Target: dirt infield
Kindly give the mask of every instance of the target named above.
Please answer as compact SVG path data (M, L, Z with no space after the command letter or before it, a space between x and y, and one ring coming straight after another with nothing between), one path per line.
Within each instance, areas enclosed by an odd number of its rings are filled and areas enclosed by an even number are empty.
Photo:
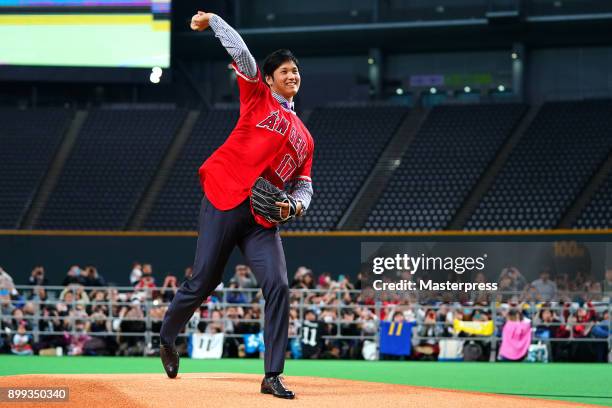
M462 408L511 408L594 407L589 405L529 398L401 385L309 377L288 377L285 382L296 392L297 398L291 401L283 400L259 393L260 375L208 373L188 373L179 375L176 379L169 379L163 374L140 374L26 375L0 377L0 387L69 387L69 401L60 403L13 403L0 405L16 407L140 408L149 407L188 408L213 407L217 408L302 407L324 408L328 407L357 408L373 407L388 408L396 407L427 408Z

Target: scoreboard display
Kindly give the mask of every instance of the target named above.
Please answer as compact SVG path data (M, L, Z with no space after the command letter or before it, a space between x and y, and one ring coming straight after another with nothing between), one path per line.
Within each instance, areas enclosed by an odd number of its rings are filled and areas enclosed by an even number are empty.
M167 68L170 64L170 20L171 0L0 0L0 66L127 68Z

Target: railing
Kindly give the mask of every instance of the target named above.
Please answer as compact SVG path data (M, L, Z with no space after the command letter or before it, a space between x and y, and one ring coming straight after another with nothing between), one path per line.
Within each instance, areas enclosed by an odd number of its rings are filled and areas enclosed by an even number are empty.
M16 287L23 298L0 303L0 333L9 334L13 316L11 310L27 307L30 313L23 316L23 320L31 322L30 329L24 332L33 337L34 342L39 342L42 336L76 335L81 334L93 336L141 337L146 345L144 355L151 352L154 340L158 340L159 334L153 325L162 321L168 303L162 302L153 295L175 292L177 288L167 287L140 288L128 287L84 287L79 285L59 286L38 286L22 285ZM436 341L452 339L487 342L491 345L490 361L494 361L501 336L503 310L508 310L509 306L500 307L499 296L520 296L523 292L489 292L487 305L446 304L442 303L430 304L431 298L419 299L419 292L410 293L405 304L384 304L380 301L343 304L343 298L350 296L352 301L361 301L362 291L338 289L332 290L302 289L290 289L291 308L298 315L290 321L291 338L301 337L292 325L302 322L307 309L318 308L335 312L336 318L324 323L336 325L335 335L322 336L326 340L367 340L374 341L378 349L380 316L384 312L387 320L397 312L411 313L416 323L415 341ZM205 300L201 306L209 309L209 317L203 318L195 315L188 323L186 329L180 336L189 336L196 331L198 323L221 323L226 337L239 339L244 335L225 330L235 323L257 323L262 331L264 324L264 302L258 289L225 289L215 291L216 297ZM438 313L445 310L453 314L466 309L471 313L482 311L493 321L494 329L492 335L461 337L447 329L454 325L452 319L438 320ZM569 337L539 339L534 336L532 340L548 344L556 342L606 342L608 347L608 360L612 363L612 322L608 319L608 338L584 337L575 337L573 325L579 324L587 326L595 323L573 323L564 321L563 314L570 311L565 302L552 302L544 307L562 318L559 322L546 323L548 327L566 326L569 330ZM517 306L533 321L532 329L535 334L535 324L541 323L537 317L543 302L523 301ZM253 308L260 310L258 318L236 318L226 315L227 310L232 307ZM603 298L591 304L599 312L607 310L609 317L612 313L612 303L609 298ZM122 321L144 322L144 331L121 331ZM76 326L85 323L104 322L105 330L90 332ZM40 324L49 321L61 321L67 330L45 330ZM334 304L308 304L307 296L327 295L327 302L334 300ZM342 327L347 324L357 324L361 335L342 335ZM362 312L367 318L344 320L341 313L345 310ZM442 335L427 336L419 335L423 328L435 326ZM99 291L105 294L103 300L90 299L86 301L79 299L82 292L95 297ZM426 311L435 311L436 319L434 324L425 323ZM572 299L578 296L588 299L593 297L593 293L585 292L568 293ZM45 305L53 306L60 313L51 315L43 311ZM216 310L223 311L222 319L212 319L210 315ZM239 294L247 301L233 302L233 296ZM96 313L100 307L106 310L104 316ZM43 288L47 296L42 300L39 294ZM130 309L135 311L138 317L129 316ZM73 299L65 301L68 292Z
M163 316L158 318L151 316L151 311L161 307L167 307L170 303L164 303L152 298L154 293L174 290L173 288L163 287L143 288L137 289L133 287L85 287L80 285L58 286L43 286L20 285L14 287L27 298L22 301L12 301L13 305L20 303L30 303L34 305L34 314L24 315L23 320L32 322L32 329L24 332L33 336L34 342L40 341L41 336L54 335L76 335L81 333L92 336L144 337L146 345L151 345L153 338L159 338L159 333L153 330L153 323L162 321ZM234 294L244 294L248 298L258 298L259 289L222 289L214 292L222 296L215 301L204 301L201 307L208 307L210 311L218 310L227 311L229 307L258 308L262 311L258 319L239 319L240 323L258 323L261 331L264 325L263 299L255 303L246 302L238 303L229 301L228 297ZM100 306L105 306L108 313L104 318L97 319L89 315L44 316L40 313L43 305L61 305L70 306L71 311ZM225 316L221 319L202 318L194 316L190 320L184 333L178 335L182 337L190 336L196 329L199 322L212 323L222 323L225 327L233 320ZM309 294L329 292L325 291L291 289L291 296L299 295L298 318L294 321L303 321L304 311L314 305L305 303L305 296ZM75 323L82 321L94 322L99 321L110 322L114 330L78 332ZM68 302L58 298L42 300L30 297L39 288L44 288L46 292L61 296L61 292L71 292L72 300ZM57 331L40 329L39 322L58 320L70 322L68 330ZM119 330L121 321L141 321L145 323L145 332L127 332ZM80 290L91 293L103 291L107 293L105 301L85 301L77 299ZM143 318L124 317L117 309L136 306L141 307ZM377 331L372 335L349 336L345 335L323 336L327 339L338 339L377 340ZM5 313L5 307L0 310L0 330L5 331L6 319L11 319L13 315ZM341 306L339 302L335 309L340 316L342 309L353 309L355 306ZM341 323L351 323L336 318L337 333L340 333ZM226 333L226 337L242 338L243 334ZM348 291L354 296L361 291ZM300 337L294 334L291 338ZM129 300L126 295L130 295Z

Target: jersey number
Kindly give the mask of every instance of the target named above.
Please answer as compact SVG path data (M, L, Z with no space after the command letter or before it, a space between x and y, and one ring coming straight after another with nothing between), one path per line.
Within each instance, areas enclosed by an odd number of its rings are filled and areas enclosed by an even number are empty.
M208 353L210 351L212 342L212 338L208 338L206 341L207 344L206 345L205 349ZM200 340L200 344L199 348L202 349L204 348L204 343L205 339L202 337Z
M402 335L403 323L401 322L397 323L397 327L395 322L392 322L389 327L388 334L390 336L400 336Z
M303 328L303 336L302 343L315 347L317 344L316 340L317 330L316 328L312 328L305 326Z
M284 182L291 176L297 167L296 163L290 155L286 154L283 158L281 162L275 171L279 178Z

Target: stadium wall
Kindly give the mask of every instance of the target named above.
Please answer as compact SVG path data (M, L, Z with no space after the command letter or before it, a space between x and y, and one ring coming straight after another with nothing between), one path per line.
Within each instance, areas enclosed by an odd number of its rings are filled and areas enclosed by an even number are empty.
M608 97L612 96L612 47L573 47L571 48L561 48L536 50L530 53L531 60L528 65L527 81L528 85L528 99L535 102L550 100L580 99Z
M543 101L608 97L612 96L612 47L568 47L564 48L545 48L528 50L525 59L527 69L525 78L526 98L528 103L539 103ZM501 85L509 89L513 86L511 49L470 51L414 53L407 54L386 52L384 60L382 77L387 85L386 95L392 94L398 86L409 92L417 93L430 87L410 88L411 75L440 75L452 82L443 86L450 90L462 90L466 85L484 93ZM368 55L325 57L300 57L304 86L298 98L298 107L303 110L339 101L366 101L370 99L368 81ZM237 101L237 91L227 66L229 60L218 60L212 63L193 61L193 75L197 82L213 84L209 91L215 103ZM256 55L260 62L266 55ZM206 79L208 74L212 77L212 81ZM299 58L299 50L295 50Z
M429 252L428 244L434 242L450 242L461 243L461 247L443 249L448 256L463 256L467 254L485 251L489 254L486 273L490 281L497 281L500 271L510 265L518 267L528 279L536 279L542 268L550 268L559 272L560 264L571 277L576 271L590 272L595 279L602 280L605 268L612 267L612 246L609 233L583 233L567 230L558 230L547 233L539 232L535 233L477 234L463 232L417 233L284 233L283 240L290 280L298 266L307 266L319 274L328 272L334 277L343 274L354 278L361 269L361 243L366 242L395 242L400 245L406 242L423 243L422 247L414 247L416 251ZM196 241L195 233L113 232L4 231L0 233L0 265L13 276L17 284L25 284L33 268L38 265L44 265L50 284L61 283L71 265L94 265L110 284L127 285L132 263L136 261L153 264L154 275L160 279L170 273L182 279L185 268L192 264ZM554 242L576 242L581 255L558 262L554 254ZM244 261L239 251L235 249L227 265L224 276L226 283L233 275L235 265ZM527 246L520 244L526 242L532 243ZM501 242L505 245L494 245Z

